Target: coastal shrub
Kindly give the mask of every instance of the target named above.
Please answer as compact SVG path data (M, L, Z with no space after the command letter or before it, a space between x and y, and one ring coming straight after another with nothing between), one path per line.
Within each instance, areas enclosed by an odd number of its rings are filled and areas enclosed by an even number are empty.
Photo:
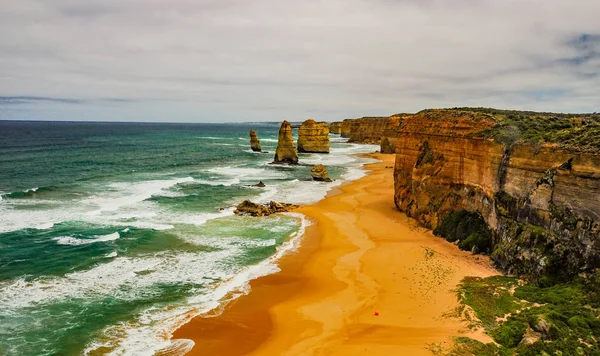
M462 211L452 213L443 220L434 231L434 235L443 237L450 242L460 241L458 245L460 249L471 251L478 253L489 253L492 245L492 233L488 226L480 214L466 211Z
M491 245L491 239L489 236L485 236L478 232L477 232L470 235L459 243L458 247L463 250L469 251L480 252L489 252Z
M519 320L510 320L505 322L498 328L492 333L494 340L498 343L508 348L514 348L520 343L527 328L527 324Z
M511 355L508 353L502 352L500 348L496 345L492 343L486 344L479 341L475 340L465 337L457 337L455 340L455 344L452 350L451 350L445 355L450 356L462 356L466 355L489 356L498 356Z
M479 132L476 135L494 139L509 146L516 142L521 142L532 144L554 143L564 148L600 152L600 114L570 114L526 111L502 110L491 108L471 108L463 107L450 109L457 112L473 112L487 114L500 121L497 126Z
M510 290L517 285L518 281L516 278L500 276L495 276L487 278L471 277L466 277L459 286L459 299L462 303L471 307L475 313L475 315L481 322L484 327L489 328L494 328L497 324L497 319L503 317L508 314L516 312L521 306L518 299L511 295Z
M471 307L486 330L500 346L492 344L483 344L474 340L468 341L461 339L460 345L455 348L465 355L573 355L600 356L600 312L595 306L599 286L597 280L600 276L599 271L585 279L576 278L567 283L555 284L546 288L530 284L523 285L514 278L496 276L487 278L465 278L459 287L458 295L461 302ZM531 332L540 339L530 344L521 342L525 334ZM460 355L450 351L447 355ZM505 322L500 318L508 316Z

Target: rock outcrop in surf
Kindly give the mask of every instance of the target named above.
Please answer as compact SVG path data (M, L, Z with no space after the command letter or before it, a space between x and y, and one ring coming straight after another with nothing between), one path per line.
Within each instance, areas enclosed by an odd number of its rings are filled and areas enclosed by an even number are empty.
M257 152L262 152L261 145L256 132L254 130L250 130L249 132L250 138L250 143L252 151Z
M319 153L329 153L330 149L329 130L329 125L325 122L321 122L317 123L314 119L305 120L298 131L298 152Z
M267 216L275 213L286 212L290 211L294 209L298 208L298 205L289 204L272 201L265 205L255 203L249 200L245 200L237 206L234 212L237 215L263 216Z
M329 178L327 170L325 166L321 164L318 164L313 167L311 171L311 175L314 181L321 181L329 182L333 181Z
M287 121L283 121L280 128L278 136L278 143L273 163L280 164L284 163L293 164L298 164L298 156L294 144L292 134L292 128L291 124Z

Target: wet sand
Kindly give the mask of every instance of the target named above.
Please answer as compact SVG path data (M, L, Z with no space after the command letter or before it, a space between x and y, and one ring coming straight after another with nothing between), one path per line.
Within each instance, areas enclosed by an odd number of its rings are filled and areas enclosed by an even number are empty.
M429 345L449 346L453 336L466 335L486 340L485 335L468 334L467 322L444 315L453 312L458 305L454 289L465 276L489 276L498 273L490 266L488 258L460 251L452 244L436 237L396 210L393 201L393 175L394 155L372 154L382 162L366 166L370 171L367 176L340 188L315 205L300 208L298 212L305 214L313 223L307 229L300 249L280 260L281 272L251 281L251 292L228 304L222 313L195 318L174 333L173 339L192 339L196 344L188 355L430 355Z

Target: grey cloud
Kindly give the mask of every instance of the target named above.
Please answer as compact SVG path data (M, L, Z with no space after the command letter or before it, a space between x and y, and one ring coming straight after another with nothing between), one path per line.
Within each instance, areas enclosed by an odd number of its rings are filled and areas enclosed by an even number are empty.
M79 104L47 100L27 100L10 106L27 106L29 118L44 119L49 109L66 119L101 119L207 121L303 119L306 115L325 120L338 120L349 116L380 115L419 110L423 108L467 105L562 111L597 111L600 73L599 43L600 25L596 18L600 5L596 0L525 0L521 1L465 0L448 1L384 0L320 0L298 1L264 0L249 1L235 0L104 0L24 0L1 5L0 18L0 95L7 97L67 98Z

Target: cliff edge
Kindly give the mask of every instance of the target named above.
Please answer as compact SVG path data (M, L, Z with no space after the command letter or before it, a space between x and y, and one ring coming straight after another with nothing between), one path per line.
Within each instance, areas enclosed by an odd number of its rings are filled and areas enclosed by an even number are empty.
M589 133L600 128L600 117L558 116L553 114L521 113L486 110L469 110L464 109L427 110L402 118L392 134L395 140L395 203L399 210L414 218L424 226L432 229L452 241L457 240L461 248L489 253L497 266L506 273L527 276L534 280L545 278L563 280L578 274L592 272L600 267L600 152L600 136L588 137ZM481 218L488 228L470 230L464 223L468 217L472 226Z

